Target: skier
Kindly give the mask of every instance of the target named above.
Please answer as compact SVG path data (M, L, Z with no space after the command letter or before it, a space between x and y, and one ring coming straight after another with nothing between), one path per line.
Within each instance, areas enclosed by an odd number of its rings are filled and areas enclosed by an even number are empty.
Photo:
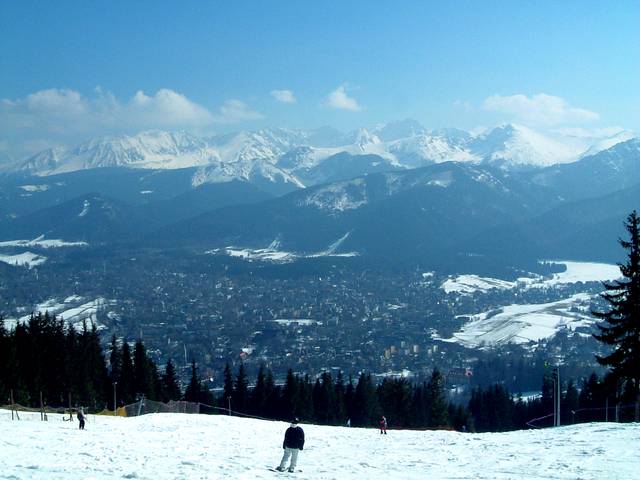
M380 429L380 434L387 434L387 421L385 417L386 416L382 416L380 422L379 421Z
M80 430L84 430L85 425L85 421L86 417L85 416L82 408L81 407L77 413L77 415L79 422L79 428Z
M304 432L302 428L298 426L299 419L295 418L291 423L290 427L286 430L283 445L284 453L280 465L275 469L279 471L285 471L286 464L290 456L291 458L290 464L287 472L294 473L299 452L303 449L305 439L304 436Z

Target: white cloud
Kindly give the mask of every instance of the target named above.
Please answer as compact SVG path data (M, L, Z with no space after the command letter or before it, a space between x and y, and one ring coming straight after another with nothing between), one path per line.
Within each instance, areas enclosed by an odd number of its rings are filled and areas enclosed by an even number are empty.
M261 113L251 110L247 104L239 100L232 99L226 101L220 108L218 114L214 116L216 122L228 124L231 123L241 123L241 122L257 120L264 118L264 117Z
M346 110L353 111L357 111L361 110L361 108L357 101L353 98L348 96L345 89L345 86L342 85L337 88L328 95L326 101L327 105L333 108Z
M599 119L599 114L585 109L570 106L563 98L541 93L530 97L520 94L508 96L494 95L487 98L483 103L483 109L508 115L516 120L526 124L549 127L553 126L591 122Z
M296 99L293 92L290 90L272 90L269 94L279 102L288 103L295 103Z
M38 91L18 100L0 99L0 141L7 145L5 150L18 159L34 152L34 146L72 144L90 137L108 134L133 133L149 129L185 129L195 131L208 131L214 124L228 124L264 118L261 114L252 110L240 100L228 100L214 113L180 93L166 88L158 90L154 95L138 90L130 99L123 101L97 87L93 95L85 96L76 91L67 89L49 89Z

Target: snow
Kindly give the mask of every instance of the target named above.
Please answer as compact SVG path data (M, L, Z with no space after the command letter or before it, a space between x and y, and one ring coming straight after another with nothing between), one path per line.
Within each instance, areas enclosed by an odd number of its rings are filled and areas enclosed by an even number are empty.
M442 283L441 287L447 294L455 292L461 294L471 294L479 291L482 292L486 292L491 289L510 289L515 287L515 283L502 280L474 275L460 275L456 277L448 279Z
M61 239L45 239L44 234L32 240L13 240L0 242L0 248L5 247L30 247L53 248L87 246L88 244L82 241L76 242L68 242Z
M526 289L541 288L551 288L561 285L572 284L580 282L609 282L621 277L618 265L590 262L581 262L558 260L545 262L565 265L566 271L554 274L547 278L539 276L518 278L517 281L509 281L488 277L483 277L475 275L465 274L449 278L442 283L441 287L447 294L452 293L468 295L478 292L486 292L492 289L506 290L521 287Z
M430 132L419 126L396 128L391 125L387 136L383 125L371 131L362 128L347 135L338 135L328 142L315 138L312 131L276 129L265 129L251 132L245 131L211 137L199 137L182 132L148 131L132 136L124 135L92 139L73 148L53 148L40 152L18 165L18 169L40 176L45 176L89 169L112 167L144 169L198 169L192 178L192 186L238 180L266 179L272 182L284 182L304 189L305 174L336 154L345 153L352 155L377 155L392 168L413 168L449 161L472 163L497 163L504 167L540 167L576 161L583 156L596 153L633 137L634 132L604 132L587 135L574 132L535 131L524 126L508 124L499 126L475 136L465 132L445 129ZM47 185L22 185L28 194L46 189ZM323 183L322 177L318 177L310 183ZM375 133L381 133L386 141Z
M603 282L612 281L621 277L620 268L616 265L591 262L557 261L552 261L551 263L565 264L566 271L553 275L551 279L535 282L530 286L535 288L542 287L551 287L562 284L568 284L580 282Z
M324 323L322 322L310 319L276 319L272 321L280 325L288 326L292 324L302 326L322 325Z
M308 254L285 251L279 250L281 242L279 238L274 239L267 248L259 249L244 248L232 246L228 246L222 249L215 249L204 252L213 255L225 254L232 257L240 258L247 261L256 261L276 263L290 263L302 258L333 257L353 257L359 254L356 252L351 252L337 253L337 251L351 233L347 232L346 234L328 246L328 248L319 252Z
M572 331L579 327L586 327L592 325L595 320L590 313L591 294L580 293L559 301L540 304L512 305L469 316L469 321L457 332L451 338L442 340L447 342L458 343L469 347L488 346L494 346L509 343L519 344L533 342L554 336L561 329L565 328Z
M102 330L106 327L98 322L97 315L98 311L107 309L115 305L115 301L105 299L101 297L92 300L88 300L83 297L77 295L73 295L66 298L61 302L55 298L49 299L41 303L28 308L21 309L29 313L18 318L9 318L5 319L5 326L10 329L14 327L17 323L24 323L28 321L32 312L48 312L64 319L68 325L73 325L76 330L81 331L83 327L83 321L90 327L93 322L98 330Z
M9 411L1 410L0 415L0 474L6 479L73 480L132 478L154 480L177 479L216 479L231 478L242 480L282 478L359 480L380 478L391 479L543 479L624 480L636 478L640 463L636 448L640 441L640 424L595 423L549 429L477 434L446 431L407 431L391 430L383 437L374 429L301 425L305 432L306 442L298 460L299 472L292 475L268 471L279 463L282 453L282 440L288 424L218 415L158 414L127 418L88 415L86 430L78 430L77 421L64 421L60 415L49 415L47 423L39 421L39 414L21 413L21 421L12 421Z
M47 257L45 257L28 251L18 254L12 255L8 255L0 254L0 261L14 266L21 266L31 268L42 264L47 261Z
M83 205L83 209L79 215L77 216L82 217L83 217L87 215L90 209L90 202L87 200L85 200Z
M41 184L37 185L23 185L18 188L20 188L28 192L41 192L46 191L50 188L49 185L45 184Z

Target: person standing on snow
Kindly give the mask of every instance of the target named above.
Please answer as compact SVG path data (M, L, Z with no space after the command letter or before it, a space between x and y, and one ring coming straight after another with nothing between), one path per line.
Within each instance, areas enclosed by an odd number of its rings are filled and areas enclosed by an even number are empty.
M284 471L287 462L291 456L290 464L288 470L290 473L294 472L297 462L298 454L303 448L305 440L303 429L298 426L298 420L296 417L291 423L290 427L286 430L283 445L284 453L280 465L275 469L279 471Z
M380 429L380 434L387 434L387 421L385 417L386 416L382 416L380 422L379 421Z
M85 421L86 417L85 416L82 408L80 408L77 413L77 415L79 422L79 428L80 430L84 430L85 425Z

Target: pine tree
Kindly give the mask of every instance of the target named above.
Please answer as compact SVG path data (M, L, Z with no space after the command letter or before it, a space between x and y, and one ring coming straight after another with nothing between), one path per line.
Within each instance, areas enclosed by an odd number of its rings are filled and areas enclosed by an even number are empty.
M367 427L373 425L377 425L377 420L381 414L375 387L370 374L361 373L354 393L352 426Z
M234 385L232 396L232 407L234 411L242 413L247 413L248 409L249 396L248 387L248 383L244 365L241 361Z
M120 388L122 388L121 382L122 370L122 353L120 348L119 348L115 334L111 338L111 350L109 358L110 368L110 380L112 385L117 382L121 385ZM111 407L113 408L117 408L117 405ZM117 384L115 387L117 393ZM110 400L113 402L113 399Z
M234 385L231 367L228 361L225 365L223 376L223 391L222 395L219 399L219 407L226 409L230 408L229 406L229 402L233 397Z
M200 391L201 387L197 371L197 368L195 360L192 360L191 369L191 376L190 381L185 391L184 400L190 402L199 402L201 393Z
M428 426L433 427L440 427L448 425L448 404L444 390L444 378L440 373L438 369L434 369L426 388L427 410L427 418Z
M292 370L288 369L284 387L282 393L282 399L280 411L278 413L280 419L286 421L297 415L296 408L298 401L299 388L298 387L298 378L294 375Z
M130 404L135 401L135 397L134 372L133 360L132 360L130 347L126 339L123 339L122 350L122 362L121 381L118 385L119 399L120 397L125 404Z
M255 415L265 417L267 416L266 409L266 377L264 371L264 364L261 364L257 374L255 387L254 387L249 396L249 412Z
M181 393L178 381L176 372L175 367L171 359L168 359L165 369L165 372L162 376L162 381L164 396L164 401L169 401L173 400L176 401L181 398Z
M636 403L635 414L635 422L640 421L640 219L635 209L626 219L625 228L629 234L629 240L619 240L620 245L628 251L626 264L618 264L624 280L617 280L610 284L605 284L606 291L602 295L605 301L609 303L609 310L605 312L592 312L595 316L603 321L598 327L599 331L594 337L605 344L613 346L613 351L608 355L595 357L600 364L610 367L613 374L627 383L627 387L634 394Z

